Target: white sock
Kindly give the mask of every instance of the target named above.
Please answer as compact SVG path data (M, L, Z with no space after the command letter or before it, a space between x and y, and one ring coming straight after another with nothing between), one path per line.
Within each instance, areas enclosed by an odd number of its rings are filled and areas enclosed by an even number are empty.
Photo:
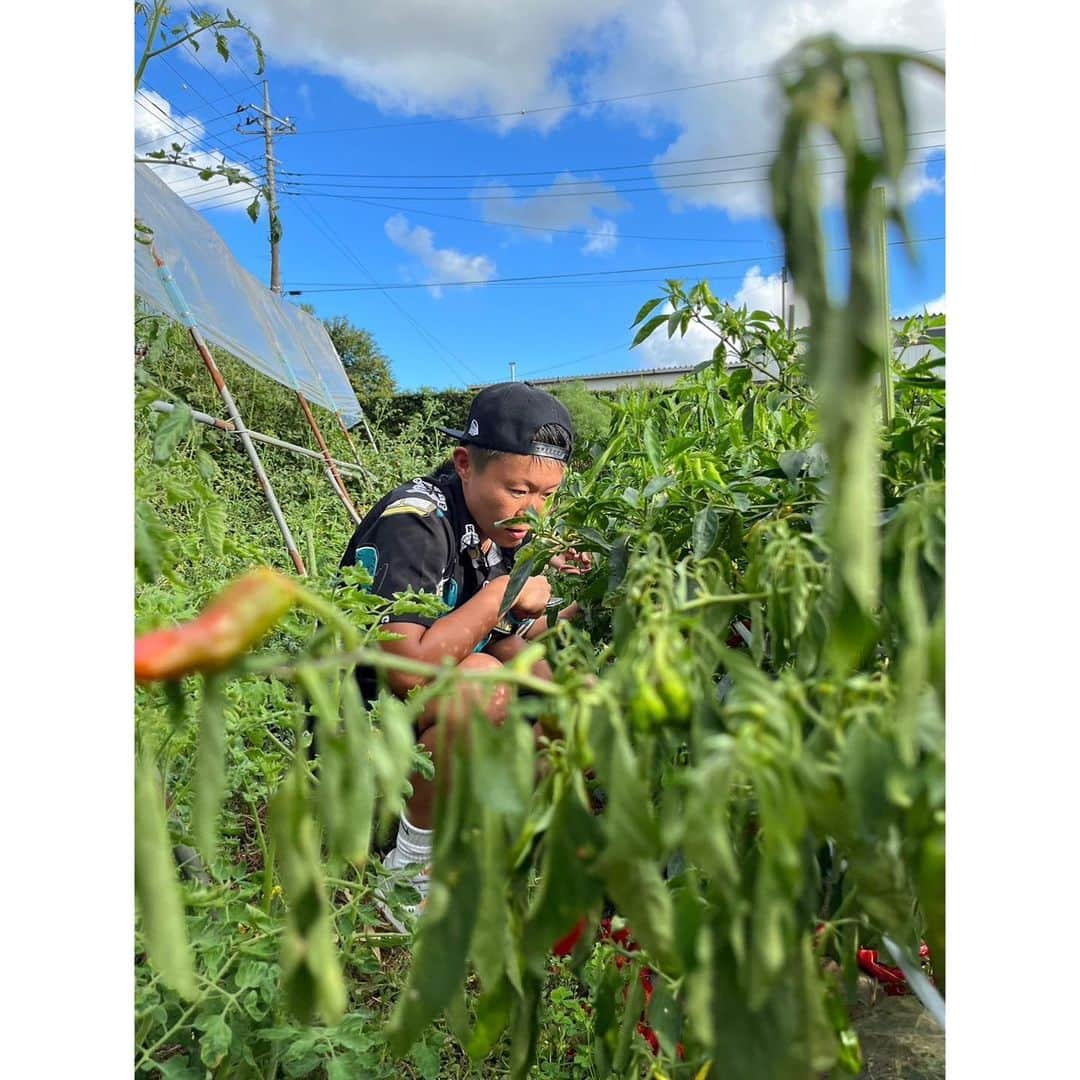
M403 861L425 863L430 861L433 845L433 834L431 829L422 829L410 823L403 812L399 821L396 843L400 855L408 857Z

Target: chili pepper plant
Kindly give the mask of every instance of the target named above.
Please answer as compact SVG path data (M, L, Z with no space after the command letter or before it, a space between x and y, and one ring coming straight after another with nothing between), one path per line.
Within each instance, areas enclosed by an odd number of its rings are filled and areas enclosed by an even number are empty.
M944 991L944 361L892 362L873 256L879 183L895 194L908 153L903 67L938 68L920 55L853 49L827 37L805 43L785 65L786 117L771 176L773 203L795 279L811 310L810 330L790 333L779 316L727 306L703 283L668 282L633 318L633 343L698 324L716 336L715 354L673 388L622 393L588 465L572 473L519 557L506 597L567 546L595 553L594 570L570 584L584 619L560 624L497 675L521 690L503 727L475 726L448 754L453 784L440 784L430 898L414 939L379 932L373 888L407 900L409 888L382 870L373 852L392 827L415 772L432 766L413 744L412 717L457 679L495 676L413 664L378 651L380 618L397 610L440 607L431 597L403 596L389 604L362 591L363 571L332 572L347 529L329 521L330 492L302 503L324 568L302 584L264 570L217 601L216 614L174 631L254 555L282 564L271 536L249 543L227 521L233 505L216 490L226 474L177 409L138 445L166 464L139 463L141 622L160 636L144 642L137 719L137 1069L146 1076L390 1075L760 1077L857 1075L862 1059L850 1018L859 950L894 941L915 967L924 941L930 975ZM824 130L846 158L843 205L851 263L842 303L827 290L814 148ZM369 710L359 699L352 669L362 661L431 677L407 702L383 695ZM891 362L892 422L881 423L882 366ZM177 875L175 845L196 855L200 874ZM207 545L218 562L205 590L196 585ZM546 652L555 682L535 680L529 665ZM904 328L911 342L936 323L924 318ZM523 720L544 722L540 746ZM900 201L888 213L905 229ZM867 115L879 140L865 141Z

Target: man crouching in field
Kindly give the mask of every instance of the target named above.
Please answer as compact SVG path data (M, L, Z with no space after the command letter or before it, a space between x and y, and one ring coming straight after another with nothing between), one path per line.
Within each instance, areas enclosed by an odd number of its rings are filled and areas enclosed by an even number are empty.
M546 628L545 611L551 597L549 582L541 575L529 577L505 619L497 618L517 550L527 538L526 527L501 524L530 510L541 512L562 481L572 450L572 423L567 409L551 395L522 383L504 383L481 390L472 403L464 431L438 429L458 441L451 460L433 474L404 484L380 499L357 527L340 565L363 565L372 576L371 592L386 599L409 588L439 596L451 610L437 619L419 615L390 615L384 629L401 637L381 644L389 653L437 665L450 656L462 670L498 670ZM504 683L460 684L454 693L428 705L417 720L417 736L439 766L438 726L448 725L451 732L480 712L494 725L506 719L511 689ZM422 911L428 888L434 784L416 775L413 794L400 821L395 845L383 861L388 868L417 865L417 876L410 882L421 895L421 903L406 911L413 919ZM402 699L424 679L398 672L387 673L388 688ZM362 693L371 702L379 691L376 672L368 668L356 670ZM569 573L588 568L588 556L559 563ZM542 678L552 677L546 661L538 661L532 671ZM401 931L405 926L380 904L387 918ZM571 604L559 617L572 617L577 607Z

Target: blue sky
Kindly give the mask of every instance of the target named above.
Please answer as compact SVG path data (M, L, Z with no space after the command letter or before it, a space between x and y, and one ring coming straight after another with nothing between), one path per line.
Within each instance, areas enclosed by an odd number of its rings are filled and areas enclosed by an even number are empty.
M782 249L767 204L766 168L781 117L772 71L789 46L808 34L834 30L854 41L945 52L943 4L918 0L881 0L869 13L856 4L767 0L755 8L697 0L654 2L587 0L497 5L487 0L461 0L451 7L422 0L402 0L390 11L314 10L299 0L242 0L230 7L260 35L266 50L272 112L292 119L297 133L276 139L283 285L323 316L343 315L373 332L402 387L460 385L504 379L513 360L519 376L576 374L687 362L709 355L705 337L651 342L630 353L630 320L665 277L709 278L716 295L754 307L779 308ZM237 107L262 103L254 54L235 36L233 59L225 64L208 41L197 54L178 48L150 62L134 108L137 151L182 141L187 151L262 172L262 138L236 132ZM898 245L888 251L893 313L945 308L944 226L944 93L921 79L913 88L914 163L904 186L919 265ZM244 212L245 192L211 187L180 170L160 171L215 226L244 267L268 282L269 261L265 213L254 226ZM836 214L827 222L833 245L844 244ZM499 284L500 277L542 279Z

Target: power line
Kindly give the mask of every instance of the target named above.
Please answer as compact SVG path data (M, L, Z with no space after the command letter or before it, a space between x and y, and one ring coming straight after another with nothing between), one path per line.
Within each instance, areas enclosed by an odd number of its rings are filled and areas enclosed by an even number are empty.
M328 134L461 122L518 117L558 111L564 111L633 100L768 78L773 79L786 74L795 74L795 71L774 71L754 74L681 86L572 103L460 117L446 117L339 128L311 129L303 133L307 135ZM945 52L944 48L919 51L918 55Z
M478 195L448 196L442 195L420 196L397 196L398 201L517 201L532 199L582 198L585 193L579 192L541 192L533 194L501 195ZM653 185L642 187L618 189L619 194L643 192L663 192L675 190L696 189L759 183L769 183L769 177L672 185L665 186ZM304 192L305 197L331 198L349 201L362 201L361 197L331 192ZM842 175L846 170L818 171L817 176Z
M239 142L222 146L216 146L207 142L207 149L203 149L197 144L208 139L205 131L201 134L187 125L183 124L164 110L152 99L136 95L135 102L149 115L160 114L154 118L165 122L170 134L181 137L186 133L193 139L196 145L188 148L190 153L221 153L224 158L227 151L243 145ZM142 146L161 141L168 136L162 136L162 139L143 140L135 146ZM239 163L248 164L252 158L239 156ZM169 164L168 160L163 160L161 164ZM155 90L154 93L168 101Z
M527 183L518 186L525 187L569 188L580 189L588 187L596 189L598 185L605 185L607 189L591 190L575 190L579 195L598 195L617 194L624 189L612 185L627 183L637 183L703 176L712 176L771 168L772 161L746 165L663 173L659 172L643 176L611 177L588 180L554 181L546 185L542 182ZM390 189L396 196L396 191L441 191L476 190L476 185L410 185L364 184L318 181L288 180L283 182L295 187L311 188L372 189ZM817 162L846 161L845 155L839 154L819 157ZM944 149L942 144L932 144L914 149L929 151ZM924 164L933 158L911 159L907 164Z
M496 179L521 176L556 175L564 172L579 173L625 170L673 165L694 164L753 156L774 155L775 146L758 151L749 151L695 158L570 168L562 167L537 170L514 172L448 174L408 174L291 172L282 169L283 175L364 179ZM909 133L911 137L926 135L944 134L945 128L937 129L926 129ZM815 144L810 144L810 148L831 148L836 144L832 141ZM878 143L882 139L875 137L858 140L864 143ZM912 150L938 148L939 143L931 146L913 146Z
M355 201L363 205L436 218L530 231L587 237L606 237L611 234L595 231L576 229L568 229L449 214L418 207L404 207L363 198L356 198ZM690 237L677 237L646 234L626 233L621 231L617 234L620 239L640 239L658 241L743 244L755 242L724 238Z
M367 285L325 283L312 283L312 287L305 287L301 293L337 292L399 289L469 287L516 283L603 277L635 273L645 273L681 269L692 269L723 265L755 263L782 260L782 255L769 256L752 256L733 259L608 270L591 271L455 281L434 281L414 283L374 283ZM936 236L892 241L887 246L894 246L943 241L945 236ZM827 253L838 253L850 250L847 246L827 249Z
M527 378L533 375L542 374L552 371L561 369L609 354L616 351L630 351L625 341L617 345L590 354L557 364L535 369L522 373L522 378Z
M450 282L396 283L377 283L373 285L335 285L331 283L312 283L318 286L326 285L330 287L305 288L304 292L367 290L373 288L439 288L447 286L474 286L520 282L622 275L629 273L647 273L677 269L687 269L782 259L781 255L760 258L756 257L629 268L616 270L591 271L470 280Z
M405 319L411 324L431 350L439 357L441 349L444 359L448 358L454 362L457 367L475 380L479 378L476 372L433 334L425 328L386 290L380 289L386 298ZM374 282L374 276L362 262L342 240L334 234L332 228L315 206L311 206L311 211L325 226L325 230L307 213L307 209L302 202L303 197L292 195L298 207L343 254L356 265Z

